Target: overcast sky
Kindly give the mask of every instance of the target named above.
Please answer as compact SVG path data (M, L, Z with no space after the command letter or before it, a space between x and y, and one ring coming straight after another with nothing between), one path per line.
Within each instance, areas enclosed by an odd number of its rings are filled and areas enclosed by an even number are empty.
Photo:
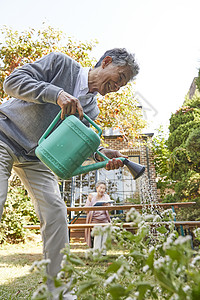
M135 53L140 66L140 73L137 78L135 87L137 97L146 110L144 116L150 124L148 130L152 132L162 124L168 124L170 116L181 106L188 91L193 78L198 75L198 68L200 68L200 46L199 29L200 1L198 0L117 0L72 0L58 0L54 1L50 0L16 0L9 0L11 1L0 0L1 7L0 28L4 25L10 26L14 29L22 31L30 27L41 28L43 22L56 28L64 31L67 35L83 41L97 39L99 43L94 50L92 54L97 60L101 54L108 49L115 47L125 47L130 51Z

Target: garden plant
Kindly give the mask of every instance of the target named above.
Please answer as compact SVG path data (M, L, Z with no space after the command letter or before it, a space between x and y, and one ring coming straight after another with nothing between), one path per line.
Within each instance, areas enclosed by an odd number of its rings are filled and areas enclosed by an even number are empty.
M57 295L62 299L61 292L68 287L71 281L70 287L80 300L88 299L91 300L105 299L118 300L122 299L131 300L153 299L190 300L195 300L200 298L200 253L199 249L191 249L191 236L179 236L174 227L173 220L174 214L171 209L162 211L160 215L156 214L139 214L135 209L131 209L127 215L126 220L133 223L134 227L137 223L137 230L134 234L116 225L120 220L116 218L111 225L104 227L97 227L93 229L93 235L102 234L105 230L108 234L106 245L108 252L112 247L116 247L122 252L115 260L110 255L102 256L100 252L89 249L86 253L86 260L81 259L73 253L71 254L69 248L64 249L64 258L61 271L54 280L55 285L57 288ZM45 275L43 279L43 283L33 295L33 300L47 299L48 293L46 284L47 276ZM34 262L32 269L40 272L49 261L44 261ZM107 263L106 267L98 269L98 265L103 261ZM200 239L200 232L198 228L195 232L197 239ZM161 226L159 222L162 221L168 222L168 226ZM87 266L91 264L90 268Z

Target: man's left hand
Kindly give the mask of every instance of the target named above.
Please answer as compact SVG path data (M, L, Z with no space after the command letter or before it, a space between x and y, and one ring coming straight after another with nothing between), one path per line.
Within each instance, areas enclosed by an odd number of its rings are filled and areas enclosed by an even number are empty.
M105 148L100 151L100 152L105 155L109 158L111 159L106 165L106 170L111 170L117 169L124 166L123 162L120 160L115 158L121 157L128 158L128 157L122 154L117 150L107 149ZM99 156L99 158L101 161L104 159Z

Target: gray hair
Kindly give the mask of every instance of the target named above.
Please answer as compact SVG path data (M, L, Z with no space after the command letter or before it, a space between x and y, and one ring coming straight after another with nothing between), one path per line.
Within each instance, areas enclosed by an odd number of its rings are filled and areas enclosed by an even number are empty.
M96 182L95 187L98 188L101 184L105 185L106 189L107 188L107 184L106 181L102 180L100 180Z
M100 59L95 66L95 68L99 67L106 56L110 56L112 59L112 63L115 65L123 66L128 65L130 68L131 72L131 76L130 80L133 80L139 72L139 66L135 59L135 54L130 53L124 48L113 48L115 49L107 50Z

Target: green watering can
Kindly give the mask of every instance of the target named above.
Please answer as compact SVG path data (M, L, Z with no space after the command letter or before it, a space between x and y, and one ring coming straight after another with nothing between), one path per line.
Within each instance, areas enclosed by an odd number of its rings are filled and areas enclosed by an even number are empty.
M38 142L38 146L35 151L37 157L60 178L65 180L77 175L82 174L105 167L109 160L110 159L97 150L100 144L100 138L102 131L100 127L95 123L84 113L84 118L98 130L98 135L90 128L84 125L78 118L73 115L68 116L55 130L52 130L60 119L61 110L56 117L44 133ZM145 167L135 163L131 162L125 158L121 157L119 159L128 167L135 179L142 175L144 173ZM104 161L84 166L81 164L90 156L96 151L100 156L104 158Z

